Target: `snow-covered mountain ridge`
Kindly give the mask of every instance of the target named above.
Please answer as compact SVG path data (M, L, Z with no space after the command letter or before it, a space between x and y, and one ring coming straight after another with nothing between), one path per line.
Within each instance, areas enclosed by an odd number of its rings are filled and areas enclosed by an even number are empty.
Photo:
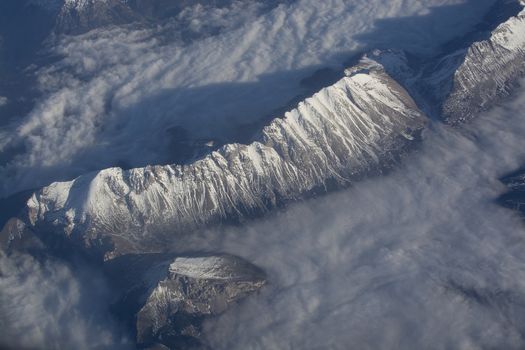
M481 111L489 108L502 97L509 95L512 90L513 85L517 83L517 79L525 73L525 11L521 11L518 15L499 25L488 40L477 42L468 48L462 63L454 73L452 90L443 106L443 115L446 120L453 124L471 119Z
M478 42L465 49L446 55L430 74L416 74L411 71L403 54L395 51L375 52L365 56L359 64L346 70L344 78L302 102L282 118L274 119L250 145L230 144L189 165L151 166L128 170L112 168L82 176L72 181L52 184L35 193L27 204L30 225L63 232L87 247L97 247L106 252L105 259L127 253L162 250L163 242L176 239L177 234L194 230L212 223L241 220L250 215L263 213L278 205L308 196L315 192L345 186L361 176L389 165L426 125L426 117L405 88L416 80L435 88L443 106L443 117L452 124L469 119L478 111L489 107L505 94L523 71L525 12L521 12L493 31L487 40ZM448 91L443 81L452 80L452 86Z
M55 183L34 194L28 204L31 223L48 222L63 229L68 235L82 235L87 246L96 245L102 232L111 238L114 252L106 257L141 250L153 243L159 232L185 232L213 222L228 220L239 220L250 214L264 212L279 204L303 197L315 189L346 185L358 176L388 164L425 125L425 117L404 89L386 74L381 65L366 58L356 68L347 71L348 75L335 84L322 90L285 115L282 119L278 118L262 130L261 135L249 145L230 144L190 165L153 166L125 171L119 168L113 168L80 177L70 182Z

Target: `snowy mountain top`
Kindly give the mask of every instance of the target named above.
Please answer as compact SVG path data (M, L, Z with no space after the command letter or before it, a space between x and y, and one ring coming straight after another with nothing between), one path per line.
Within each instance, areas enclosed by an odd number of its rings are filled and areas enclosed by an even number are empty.
M506 22L498 26L496 30L493 33L491 40L496 43L507 49L512 50L518 50L523 51L524 46L525 42L525 9L523 9L518 15L510 19ZM520 3L525 6L525 2L521 1Z
M251 278L255 275L260 275L261 272L256 270L249 264L235 257L227 255L220 256L198 257L178 257L170 265L169 270L171 274L183 275L191 278L198 279L225 280L238 280Z

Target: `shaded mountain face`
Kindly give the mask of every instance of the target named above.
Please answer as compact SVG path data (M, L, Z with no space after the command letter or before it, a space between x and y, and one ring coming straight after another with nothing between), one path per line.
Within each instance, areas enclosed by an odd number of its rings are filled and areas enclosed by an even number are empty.
M26 3L23 1L5 0L0 3L0 45L0 73L4 76L10 72L13 67L23 67L30 64L28 57L33 55L41 43L49 34L54 24L54 15L50 13L49 9L30 2ZM58 11L58 7L54 11Z

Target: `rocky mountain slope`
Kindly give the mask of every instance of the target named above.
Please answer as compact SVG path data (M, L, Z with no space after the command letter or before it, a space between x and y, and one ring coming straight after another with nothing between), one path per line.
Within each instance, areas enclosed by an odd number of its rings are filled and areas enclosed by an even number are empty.
M70 182L55 183L34 194L28 203L28 212L31 224L37 226L47 223L89 247L97 247L107 252L106 259L126 253L159 249L166 237L160 233L168 233L170 241L179 233L186 232L212 223L231 220L238 221L247 216L262 213L280 204L310 195L315 191L346 185L359 177L392 163L408 144L413 142L425 124L425 117L405 90L385 72L384 67L376 61L366 57L357 66L347 70L346 76L335 84L322 90L264 128L258 138L248 145L229 144L188 166L172 165L125 170L113 168L82 176Z
M509 95L520 77L525 73L525 11L521 11L518 15L498 26L487 40L476 42L465 50L460 50L445 57L441 62L453 61L455 57L461 57L461 64L453 73L452 89L443 104L442 111L444 119L453 125L473 118L480 112L489 108L502 98ZM438 70L430 79L439 80L439 76L444 74L443 70Z
M127 253L161 250L166 239L171 242L177 234L218 222L235 221L270 210L276 206L333 188L344 186L363 175L388 166L414 140L425 125L426 118L406 89L413 91L415 86L433 87L443 106L443 118L451 124L470 119L477 112L495 103L506 94L524 71L525 27L525 10L493 30L488 39L445 55L429 74L427 66L420 72L412 72L402 51L376 51L364 56L357 65L346 70L344 78L302 102L294 109L269 124L250 145L230 144L189 165L152 166L128 170L113 168L85 175L69 182L55 183L35 193L26 207L31 225L61 232L87 247L103 251L106 259ZM445 85L447 81L452 84L449 91Z
M501 0L496 2L484 19L473 31L444 45L442 53L432 58L413 57L410 67L389 64L393 57L404 54L395 50L391 50L375 58L385 62L389 74L405 87L418 104L428 115L452 125L457 125L472 119L481 112L490 108L512 93L513 89L525 73L525 17L524 4L515 0ZM375 56L374 51L370 55Z
M239 258L227 255L178 257L170 261L163 278L146 293L147 298L137 315L136 327L138 344L150 345L157 343L170 346L190 345L197 342L200 335L200 322L206 317L216 315L222 312L232 303L260 289L265 283L265 277L263 272L254 266Z

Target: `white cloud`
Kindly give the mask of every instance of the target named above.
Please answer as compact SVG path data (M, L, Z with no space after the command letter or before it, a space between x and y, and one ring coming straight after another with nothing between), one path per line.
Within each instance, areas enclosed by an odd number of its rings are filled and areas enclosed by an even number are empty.
M7 97L1 96L0 97L0 107L4 106L5 104L6 106L9 101Z
M387 175L357 183L353 188L292 206L283 212L247 225L209 232L188 242L177 240L176 247L182 250L219 250L243 256L265 269L269 275L269 285L262 293L207 324L207 335L213 349L470 349L493 348L517 349L525 346L525 232L522 221L513 212L498 206L494 201L506 188L497 179L524 164L525 89L519 99L497 109L461 130L436 125L426 133L421 149L409 155L397 170Z
M230 8L220 9L197 5L186 9L179 19L166 26L152 29L133 30L128 27L97 30L81 36L64 38L51 50L62 59L37 72L44 95L35 108L16 128L0 130L0 151L8 153L8 161L0 170L3 195L43 185L54 180L72 178L89 170L124 164L134 166L172 162L175 150L166 129L179 125L188 129L193 137L235 139L239 137L239 126L272 114L302 91L298 85L301 79L323 66L338 66L353 53L369 46L400 47L424 54L430 53L446 40L470 28L493 1L425 0L392 1L387 7L383 0L327 1L302 0L270 7L253 2L232 2ZM463 4L461 8L449 6Z
M493 201L505 188L496 178L524 164L525 94L522 90L521 98L488 114L459 132L437 124L426 133L421 149L405 158L403 165L391 174L357 183L353 188L302 203L245 226L209 232L188 242L177 240L177 250L213 249L239 254L267 270L271 284L258 296L254 296L207 325L207 339L217 349L329 349L454 348L523 348L525 312L525 233L521 221L512 212L497 206ZM430 5L449 4L453 1L396 1L386 8L383 1L355 1L351 17L344 1L329 1L283 5L249 24L215 37L187 44L160 43L153 32L116 29L93 32L77 39L67 37L58 49L66 58L41 72L42 85L50 90L47 96L17 130L14 138L3 132L1 144L25 144L28 150L6 167L1 178L9 191L35 186L63 174L70 176L122 160L139 163L165 160L162 128L179 123L195 129L210 122L218 128L226 122L237 123L293 96L298 79L313 67L339 63L338 53L356 50L360 45L355 35L369 31L374 18L424 13ZM55 261L40 262L26 255L7 259L0 257L0 304L2 337L19 346L41 346L47 348L77 348L115 346L112 324L99 321L105 304L97 298L88 303L83 292L85 281L67 266ZM411 24L392 35L376 36L374 44L393 44L426 51L459 29L441 18L428 23L427 31L409 35ZM461 13L452 19L468 26L462 19L476 18L476 13ZM197 16L193 25L197 32L202 24ZM91 317L92 305L103 308ZM232 82L240 85L223 91ZM168 91L161 99L153 97ZM219 132L228 132L228 124Z
M174 243L179 251L209 250L226 252L242 256L268 271L269 283L259 295L254 295L206 325L206 336L213 349L372 349L411 348L438 349L523 348L525 312L525 232L522 221L513 212L500 207L493 200L507 189L496 179L524 164L525 92L522 88L517 99L481 117L462 131L435 124L425 135L421 148L408 155L398 169L389 174L357 183L353 188L297 204L270 216L238 227L210 231L191 239L180 237ZM99 287L82 283L83 279L62 264L37 263L33 258L26 257L15 260L0 260L0 302L4 323L1 328L10 339L27 341L21 345L45 344L81 348L95 339L103 345L116 342L110 327L98 322L82 311L104 303L94 299L84 305L80 293L86 285L88 295Z
M129 348L129 342L119 336L118 329L107 312L108 303L107 288L99 276L82 269L73 270L62 262L52 259L38 259L26 254L15 254L7 257L0 251L0 347L38 349L120 349Z

